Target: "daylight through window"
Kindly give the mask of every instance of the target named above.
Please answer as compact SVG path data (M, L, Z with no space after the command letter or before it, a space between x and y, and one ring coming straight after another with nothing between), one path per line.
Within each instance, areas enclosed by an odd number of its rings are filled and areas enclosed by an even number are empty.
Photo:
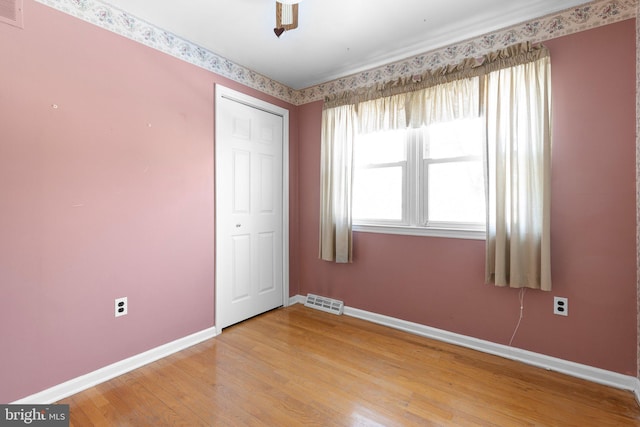
M483 161L483 121L480 117L439 123L417 129L407 129L375 132L357 135L354 144L354 160L353 217L355 230L403 234L440 235L451 237L484 238L486 208L485 203Z

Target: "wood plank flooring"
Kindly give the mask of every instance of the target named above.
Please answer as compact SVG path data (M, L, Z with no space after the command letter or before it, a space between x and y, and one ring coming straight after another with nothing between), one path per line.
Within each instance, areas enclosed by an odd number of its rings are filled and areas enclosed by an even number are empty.
M345 316L338 316L295 305L267 313L226 329L217 337L61 401L69 404L72 426L384 426L640 426L640 411L632 393L607 387L467 349L413 335Z

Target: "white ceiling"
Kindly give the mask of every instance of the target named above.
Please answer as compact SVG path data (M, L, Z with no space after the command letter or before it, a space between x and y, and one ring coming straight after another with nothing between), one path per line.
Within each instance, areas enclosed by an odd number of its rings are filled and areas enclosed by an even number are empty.
M303 0L299 6L299 28L286 32L278 39L273 31L275 24L275 0L105 0L104 2L196 44L239 65L246 67L294 89L302 89L402 59L589 2L582 0Z

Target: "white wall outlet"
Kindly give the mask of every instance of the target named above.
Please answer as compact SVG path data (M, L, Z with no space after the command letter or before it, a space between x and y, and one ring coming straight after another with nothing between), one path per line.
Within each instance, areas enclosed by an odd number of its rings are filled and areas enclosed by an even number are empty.
M568 298L562 297L554 297L554 309L553 313L557 315L566 316L568 316Z
M116 298L115 301L115 317L125 316L128 312L128 304L127 297L123 297L121 298Z

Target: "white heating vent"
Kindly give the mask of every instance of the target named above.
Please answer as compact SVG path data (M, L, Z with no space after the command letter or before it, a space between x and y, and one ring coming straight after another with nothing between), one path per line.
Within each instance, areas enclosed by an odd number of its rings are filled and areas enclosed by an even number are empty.
M23 0L0 0L0 21L23 29Z
M325 297L323 297L311 294L308 294L304 306L318 309L323 311L339 315L343 314L344 307L344 303L341 301Z

